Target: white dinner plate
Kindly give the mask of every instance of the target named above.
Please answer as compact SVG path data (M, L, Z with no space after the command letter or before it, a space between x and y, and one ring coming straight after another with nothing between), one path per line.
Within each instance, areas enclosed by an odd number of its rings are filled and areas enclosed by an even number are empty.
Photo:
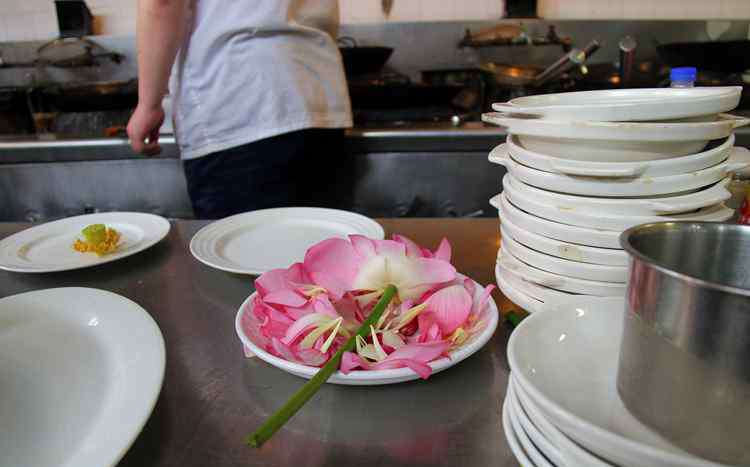
M520 388L536 406L545 418L582 447L610 463L624 467L658 466L665 467L715 467L719 465L699 458L683 451L641 423L626 409L617 392L616 383L620 344L623 329L624 299L603 301L585 301L556 304L554 309L545 310L526 318L512 333L508 346L508 361L516 382Z
M482 329L475 333L458 348L448 353L449 357L444 357L429 363L433 374L447 369L467 358L482 348L492 336L497 327L499 319L499 313L494 300L490 297L487 305L478 320L484 323ZM305 379L310 379L320 368L295 363L273 355L260 348L244 330L242 324L243 315L251 312L251 302L256 293L252 293L239 308L235 321L235 330L240 340L254 355L273 366ZM338 370L328 379L327 383L347 385L381 385L398 383L418 379L418 375L408 368L398 368L383 370L352 370L347 375ZM483 287L476 283L474 301L478 300L483 291Z
M169 222L162 217L151 214L131 212L110 212L77 216L46 223L32 227L0 240L0 269L17 272L34 273L41 273L72 270L93 266L117 260L140 252L154 245L166 236L171 228ZM100 257L93 253L82 253L74 250L72 246L77 238L82 238L81 230L90 224L104 224L115 229L121 234L120 247L115 251Z
M162 386L165 366L165 349L162 335L157 325L145 310L130 300L110 292L87 288L60 288L29 292L0 299L0 421L0 466L65 467L100 467L115 466L129 448L150 415Z
M641 121L675 119L714 114L730 111L738 105L742 88L738 86L719 87L665 88L616 89L559 93L526 96L513 99L506 103L493 104L493 110L514 114L536 115L545 118L576 121Z
M193 237L190 243L190 250L194 257L206 265L222 270L235 273L259 275L269 270L288 267L293 263L302 261L308 248L321 241L333 237L345 237L351 234L360 234L373 239L384 239L384 229L375 221L367 217L347 211L321 208L292 207L257 210L228 217L212 223L199 230Z
M570 175L600 177L618 177L665 176L688 173L716 165L731 157L735 159L747 158L747 148L739 147L734 147L735 138L733 133L721 144L708 150L694 154L664 159L630 162L600 160L596 161L563 159L527 150L521 146L516 136L508 135L505 143L498 146L491 151L490 160L507 150L515 160L527 166L547 172Z

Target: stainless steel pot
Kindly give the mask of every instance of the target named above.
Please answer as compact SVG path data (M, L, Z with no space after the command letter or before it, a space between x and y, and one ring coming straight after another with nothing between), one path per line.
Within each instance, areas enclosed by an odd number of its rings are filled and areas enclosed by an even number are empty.
M633 227L622 234L621 244L631 257L624 330L617 381L618 391L628 409L639 419L685 450L711 460L736 465L750 465L750 315L750 226L710 223L682 222L664 222Z

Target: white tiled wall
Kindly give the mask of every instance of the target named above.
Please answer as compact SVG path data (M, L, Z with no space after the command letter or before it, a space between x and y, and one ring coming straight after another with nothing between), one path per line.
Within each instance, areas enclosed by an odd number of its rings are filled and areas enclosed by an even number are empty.
M539 15L548 19L718 19L750 19L750 0L538 0ZM504 0L393 0L393 8L389 18L385 17L381 8L382 0L339 0L342 24L387 22L489 20L500 18L504 9ZM16 41L53 38L58 34L55 10L53 0L0 0L0 41ZM136 0L86 0L95 17L96 30L101 34L114 35L127 35L135 33Z

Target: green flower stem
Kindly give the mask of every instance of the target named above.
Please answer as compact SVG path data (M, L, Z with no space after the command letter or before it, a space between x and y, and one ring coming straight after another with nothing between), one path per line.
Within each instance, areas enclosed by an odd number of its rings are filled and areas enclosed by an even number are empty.
M359 328L321 369L284 404L279 410L265 421L255 432L248 436L247 442L250 446L259 447L266 441L278 430L310 399L338 368L344 352L354 349L357 336L366 336L370 331L370 326L377 322L394 296L398 289L393 285L389 285L372 311Z

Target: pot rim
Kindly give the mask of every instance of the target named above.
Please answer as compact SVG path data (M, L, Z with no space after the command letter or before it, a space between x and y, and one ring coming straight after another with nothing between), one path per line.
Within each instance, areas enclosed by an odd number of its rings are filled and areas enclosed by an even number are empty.
M657 231L676 226L681 229L688 228L718 228L736 230L745 230L750 232L750 226L735 224L715 222L681 221L665 221L638 225L625 230L620 236L620 246L630 255L631 260L636 259L647 264L652 268L671 277L678 279L689 285L746 297L750 297L750 288L743 288L721 284L703 279L674 270L664 263L641 252L632 245L631 238L644 231Z

